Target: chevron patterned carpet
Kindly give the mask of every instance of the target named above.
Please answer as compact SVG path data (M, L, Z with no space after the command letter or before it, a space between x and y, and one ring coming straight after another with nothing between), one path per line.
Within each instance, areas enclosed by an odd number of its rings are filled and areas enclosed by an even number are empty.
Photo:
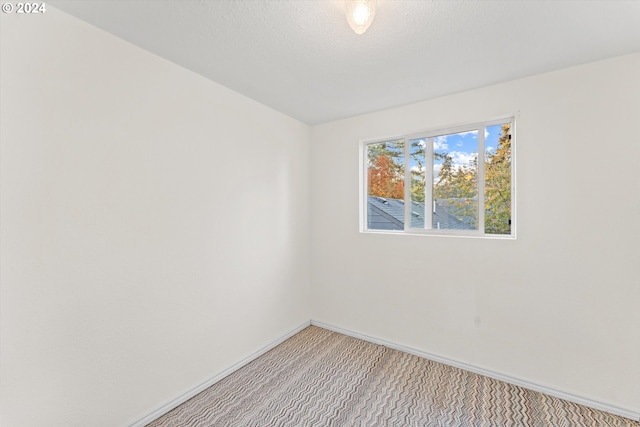
M288 426L292 427L355 426L422 426L475 426L579 426L640 427L640 423L575 404L385 347L373 344L314 326L310 326L272 350L148 425L148 427L209 426Z

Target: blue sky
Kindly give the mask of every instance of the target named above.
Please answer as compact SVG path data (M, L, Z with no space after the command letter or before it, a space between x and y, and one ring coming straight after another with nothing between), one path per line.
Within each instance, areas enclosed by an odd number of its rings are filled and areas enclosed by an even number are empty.
M445 153L449 155L453 158L454 167L465 166L469 164L478 155L478 135L477 131L464 132L433 137L434 151L440 153ZM497 146L499 137L501 133L501 124L485 127L485 152L494 152ZM402 153L401 143L393 141L387 143L387 149L397 152L398 156L395 160L398 164L404 164L404 159ZM442 160L435 160L433 165L434 171L434 181L437 181L437 176L442 164ZM420 138L409 142L414 148L417 143L418 147L423 147L426 142L426 138ZM418 166L416 160L412 157L410 162L410 166L413 170ZM424 167L425 163L424 155L418 155ZM413 148L411 152L416 152Z
M496 149L501 131L502 125L501 124L497 125L486 127L485 138L485 151L489 151L493 152Z
M455 167L467 165L478 155L478 136L477 131L471 131L434 137L434 151L436 152L449 154L453 159ZM501 124L490 126L485 128L485 151L493 152L497 146L499 137L501 133ZM436 160L433 165L434 171L434 182L437 181L437 176L442 164L442 160ZM425 139L413 140L412 143L417 143L424 147ZM410 168L417 168L417 163L412 158Z
M434 137L433 141L434 147L434 152L449 154L453 159L454 167L467 165L477 157L478 153L478 135L476 130L471 132L465 132ZM436 177L443 160L434 160L434 177Z

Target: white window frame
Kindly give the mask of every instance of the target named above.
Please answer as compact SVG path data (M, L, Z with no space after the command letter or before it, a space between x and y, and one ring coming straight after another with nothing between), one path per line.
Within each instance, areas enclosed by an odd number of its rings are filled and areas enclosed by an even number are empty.
M360 165L360 233L421 235L507 239L515 239L516 235L516 136L516 119L515 115L469 124L452 126L372 140L359 141ZM425 139L425 158L427 159L425 167L425 180L428 184L433 182L433 164L433 138L437 136L471 131L478 131L478 230L435 229L431 228L433 214L432 209L425 209L425 228L411 228L411 188L410 184L411 180L410 159L410 141L417 139ZM405 167L404 186L404 230L399 230L368 229L368 157L367 153L369 145L384 143L391 141L404 141L404 163ZM485 205L484 201L485 171L485 127L507 123L511 123L511 233L507 234L485 234ZM433 185L425 185L425 201L430 200L433 204Z

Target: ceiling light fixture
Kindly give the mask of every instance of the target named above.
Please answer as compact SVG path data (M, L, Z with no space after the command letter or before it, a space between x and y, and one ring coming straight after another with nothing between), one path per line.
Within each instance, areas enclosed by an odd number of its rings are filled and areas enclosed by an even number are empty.
M376 0L345 0L345 8L347 21L355 33L359 35L364 33L368 29L372 22L375 15Z

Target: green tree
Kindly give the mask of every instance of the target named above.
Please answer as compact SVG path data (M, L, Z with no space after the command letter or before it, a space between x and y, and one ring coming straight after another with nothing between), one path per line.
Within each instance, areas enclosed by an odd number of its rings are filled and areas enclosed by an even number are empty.
M461 165L455 166L453 159L449 153L434 153L434 158L444 160L438 174L438 179L434 186L434 198L438 204L447 208L449 213L466 224L475 228L477 224L478 211L477 204L477 157L475 158L466 165Z
M410 191L411 193L411 201L415 202L424 203L425 201L425 184L426 180L425 165L425 150L424 146L425 142L424 140L415 140L411 142L411 147L410 156L413 162L415 162L415 166L412 166L410 173L411 177Z
M435 159L444 159L438 175L438 180L435 184L434 189L434 196L437 198L448 199L476 197L477 179L477 157L466 165L460 165L456 168L454 164L451 155L447 153L434 153Z
M511 134L511 124L507 123L501 126L501 134L495 152L487 152L485 155L485 232L492 234L509 234L511 230Z

